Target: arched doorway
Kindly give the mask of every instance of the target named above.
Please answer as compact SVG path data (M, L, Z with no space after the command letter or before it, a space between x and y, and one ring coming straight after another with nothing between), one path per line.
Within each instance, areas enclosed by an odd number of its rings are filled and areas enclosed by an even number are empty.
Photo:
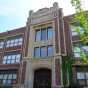
M34 81L33 88L51 88L51 70L50 69L46 69L42 68L44 69L39 69L34 71Z

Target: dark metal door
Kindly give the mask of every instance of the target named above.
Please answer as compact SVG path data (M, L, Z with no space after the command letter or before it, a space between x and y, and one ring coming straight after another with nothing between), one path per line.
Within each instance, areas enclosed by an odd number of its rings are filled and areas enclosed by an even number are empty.
M40 70L36 70L34 73L34 88L51 88L51 71L47 69L38 69Z

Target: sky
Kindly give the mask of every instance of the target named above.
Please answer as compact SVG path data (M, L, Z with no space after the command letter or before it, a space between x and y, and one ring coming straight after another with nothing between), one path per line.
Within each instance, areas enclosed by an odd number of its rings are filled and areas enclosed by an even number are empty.
M71 0L0 0L0 32L4 32L10 30L12 30L17 28L22 27L26 25L27 18L30 10L38 11L36 10L46 7L50 7L52 6L54 2L58 2L60 8L63 8L64 15L74 14L73 13L75 12L74 7L71 6L70 1ZM82 0L82 2L83 8L87 10L88 8L88 0Z

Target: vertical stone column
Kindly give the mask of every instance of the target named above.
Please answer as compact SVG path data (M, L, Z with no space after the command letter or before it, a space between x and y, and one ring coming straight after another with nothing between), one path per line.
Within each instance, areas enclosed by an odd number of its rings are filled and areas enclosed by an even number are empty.
M23 60L20 64L19 70L18 73L19 71L18 76L18 85L19 87L25 84L25 78L26 70L26 66L27 64L25 60Z
M52 86L51 84L52 88L54 88L55 84L56 84L55 81L55 58L53 58L52 63Z
M59 20L58 18L59 22L59 29L60 41L60 45L61 55L66 55L66 49L65 38L65 34L64 23L62 10L60 7L59 12Z
M58 10L58 6L57 3L55 3L53 4L54 10L53 14L54 18L55 32L55 51L56 51L54 64L55 66L54 70L55 68L55 84L53 88L62 88L63 84L62 75L62 65L61 67L62 63L62 56L65 55L66 52L65 41L64 26L63 21L64 23L63 18L62 10L60 7Z
M23 84L25 80L25 76L26 70L26 61L23 61L22 65L22 69L21 78L21 83Z
M55 76L56 80L55 78L56 85L61 85L61 68L60 63L60 59L57 59L56 57L55 62Z
M26 71L25 83L27 86L27 88L33 88L33 77L34 73L33 75L32 63L31 60L27 60L27 64Z
M52 58L54 59L52 65L53 63L52 68L52 88L62 88L63 83L62 82L62 75L61 62L61 56L56 57L58 58Z
M56 84L56 88L61 88L62 84L62 73L61 60L61 56L58 57L60 58L56 58L55 61L55 76L56 80L55 78Z

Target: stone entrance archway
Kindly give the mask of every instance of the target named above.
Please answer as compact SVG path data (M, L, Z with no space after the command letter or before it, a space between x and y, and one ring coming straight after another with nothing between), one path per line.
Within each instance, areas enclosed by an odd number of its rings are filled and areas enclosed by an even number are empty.
M40 68L42 69L38 69L34 71L34 79L33 88L51 88L51 79L52 81L51 76L51 70L50 69Z

